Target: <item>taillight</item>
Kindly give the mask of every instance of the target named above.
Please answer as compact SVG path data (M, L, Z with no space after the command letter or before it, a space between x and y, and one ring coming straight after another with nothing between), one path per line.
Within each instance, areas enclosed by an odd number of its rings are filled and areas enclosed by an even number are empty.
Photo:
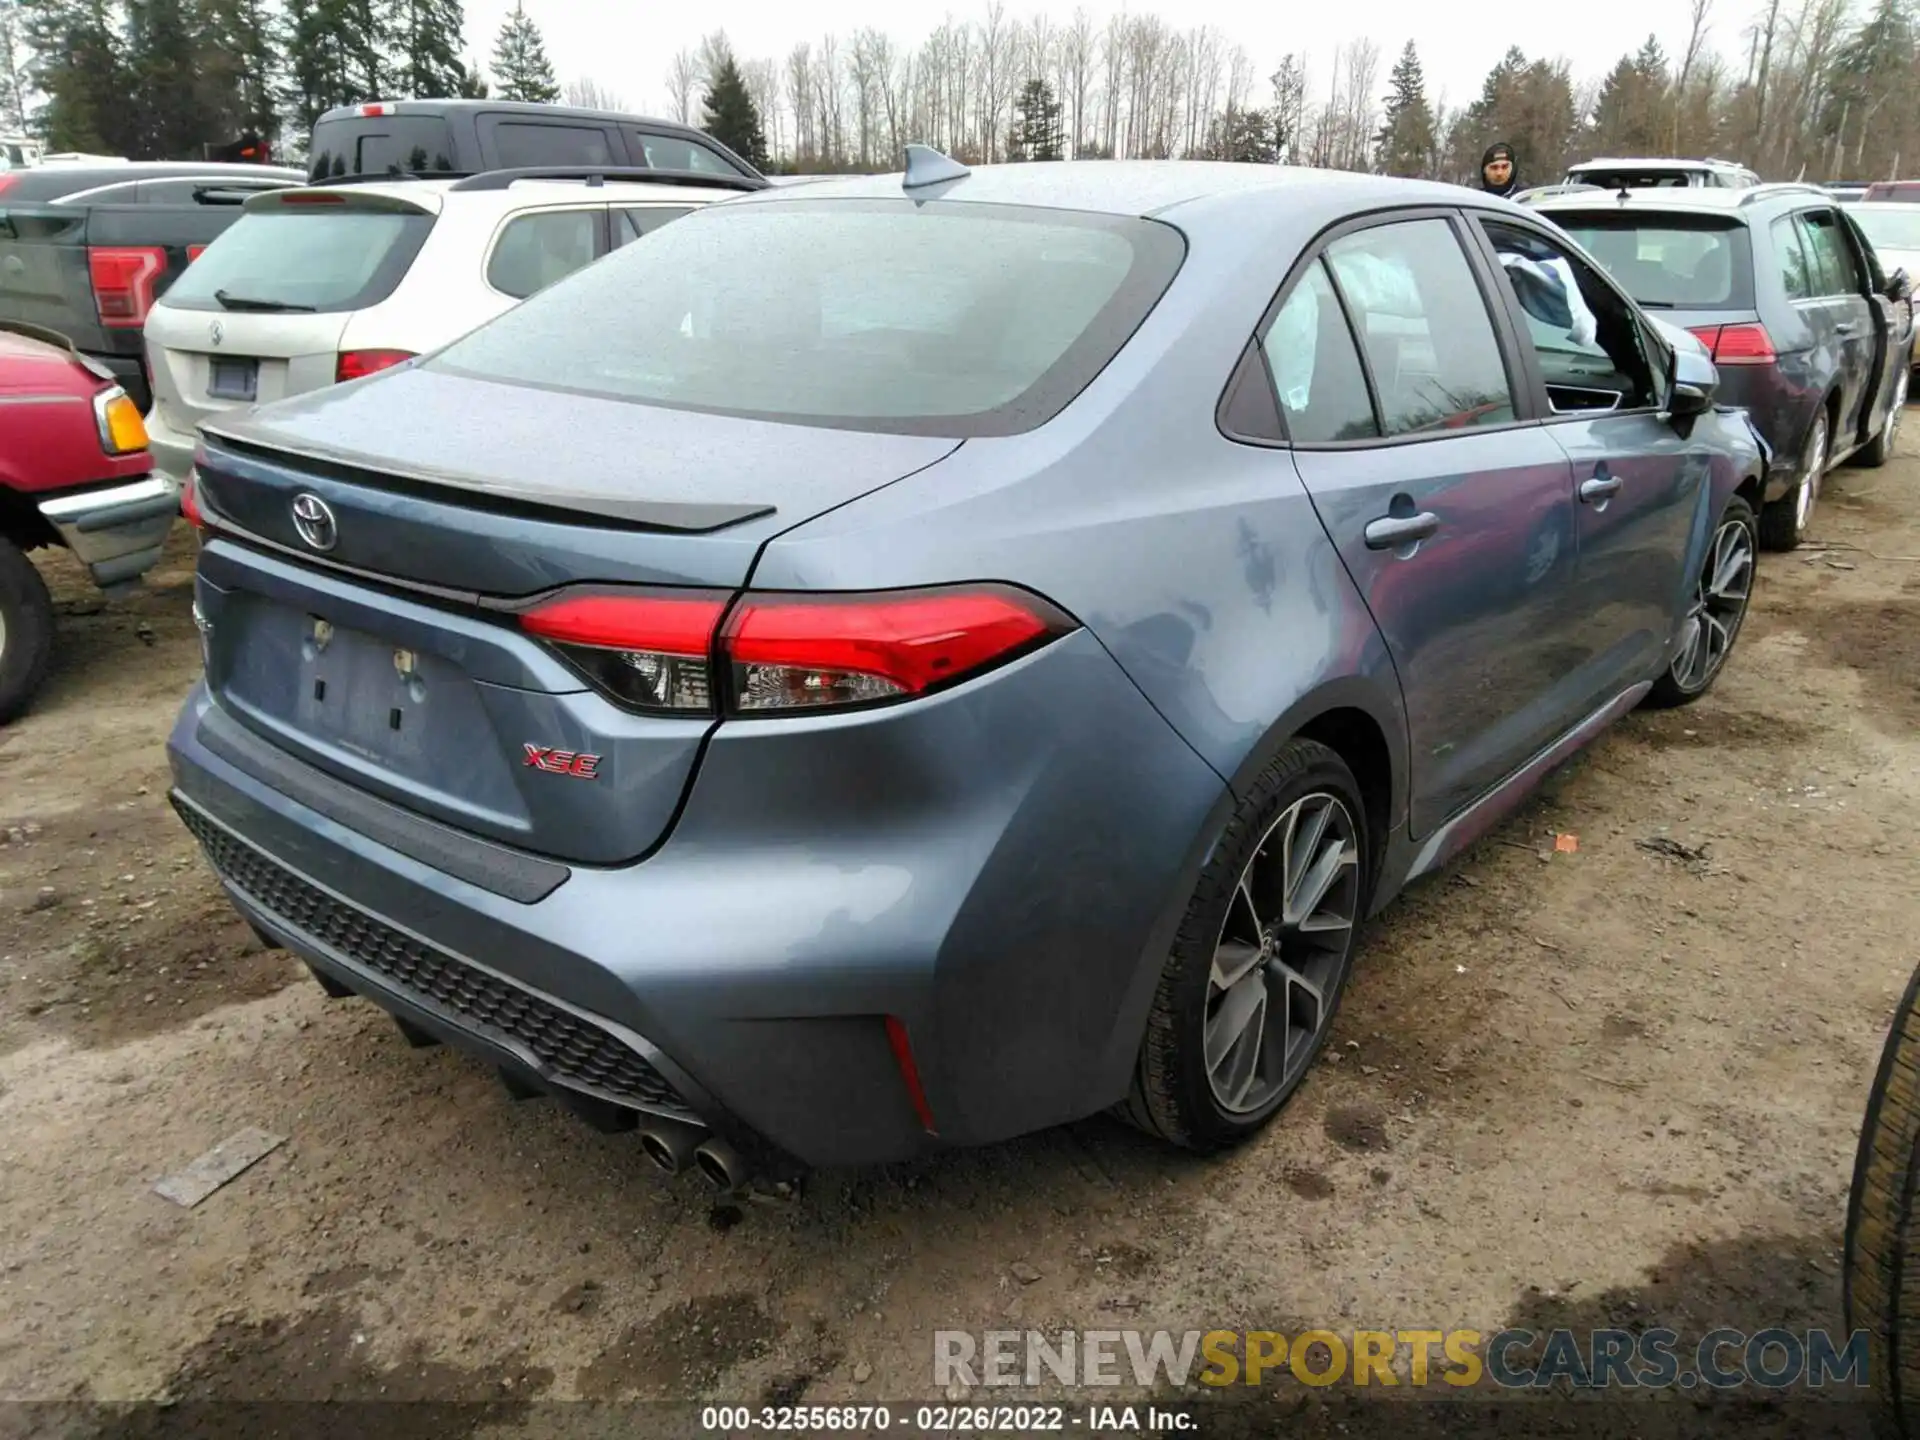
M1034 598L1004 587L967 588L854 597L827 595L746 595L730 616L722 646L731 665L733 705L743 714L872 703L919 694L982 670L1071 627L1064 618Z
M358 107L358 115L372 117L386 116L390 111L390 107L383 103L368 103Z
M206 244L194 244L187 246L186 251L189 265L198 259L203 252L208 248Z
M155 283L165 269L165 251L159 247L97 247L89 247L89 268L98 317L102 326L109 328L138 328L143 324L153 304Z
M1773 364L1778 358L1764 324L1756 322L1743 322L1719 326L1692 327L1691 332L1705 344L1715 364Z
M415 357L416 352L394 349L365 349L339 352L336 370L336 383L342 383L363 377L400 364Z
M14 184L18 177L16 172L0 173L0 192L3 192Z
M206 527L206 521L198 500L198 477L196 468L189 468L181 492L181 513L193 529L203 531Z
M861 595L748 593L728 610L727 596L708 592L625 591L566 594L534 606L519 617L522 628L552 643L611 697L631 708L661 714L727 714L742 718L863 706L921 695L983 672L1073 629L1075 622L1042 600L1007 585L970 586Z
M642 711L667 714L712 714L710 654L715 630L728 604L726 595L696 592L676 594L629 592L625 593L564 595L522 614L521 625L527 631L548 640L615 700Z

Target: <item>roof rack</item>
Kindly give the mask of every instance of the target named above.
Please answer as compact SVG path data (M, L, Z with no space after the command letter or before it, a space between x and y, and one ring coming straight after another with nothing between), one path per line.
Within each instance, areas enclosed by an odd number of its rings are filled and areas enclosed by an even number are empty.
M738 175L730 176L701 171L631 167L593 166L507 167L469 175L456 180L448 189L459 192L504 190L521 180L578 179L594 187L611 181L755 191L769 187L765 178Z
M1792 181L1788 182L1764 182L1758 185L1748 187L1740 192L1740 206L1785 193L1805 193L1818 195L1824 198L1832 198L1824 187L1810 182Z

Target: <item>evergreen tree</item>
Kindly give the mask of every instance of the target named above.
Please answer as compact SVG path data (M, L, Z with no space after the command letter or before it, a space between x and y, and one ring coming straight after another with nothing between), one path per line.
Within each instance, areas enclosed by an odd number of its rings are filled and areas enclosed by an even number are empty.
M1650 36L1640 51L1617 62L1602 85L1591 122L1592 146L1602 154L1629 155L1664 154L1670 132L1670 91L1666 57L1656 39Z
M736 61L730 52L724 54L713 71L703 105L703 130L759 169L768 163L767 145L759 112Z
M196 24L197 78L202 97L202 109L214 119L215 131L209 141L228 141L249 132L271 145L276 141L281 126L276 91L280 62L274 25L262 0L197 0Z
M355 88L347 36L338 28L337 0L285 0L283 39L285 59L283 96L296 128L302 135L309 133L318 117L328 110L363 98Z
M324 7L339 29L350 93L345 103L388 99L398 78L390 58L395 48L394 20L388 0L323 0Z
M397 92L411 98L458 98L464 85L470 86L471 79L460 57L464 24L463 0L395 0L392 27L398 44Z
M559 101L561 92L538 29L525 14L522 3L516 3L514 10L503 25L496 44L492 68L500 99L550 104Z
M1479 98L1461 115L1449 131L1447 172L1456 179L1478 185L1483 148L1497 140L1511 144L1516 151L1521 185L1547 183L1560 178L1578 123L1569 71L1564 62L1528 61L1518 47L1511 47L1488 75Z
M46 98L30 117L30 124L44 137L50 150L130 153L136 148L137 134L127 96L129 85L123 46L107 0L27 0L23 10L25 40L33 58L27 70L33 86Z
M199 64L202 57L197 28L184 0L128 0L126 66L128 85L125 102L132 119L135 141L130 153L133 158L175 160L199 157L202 146L218 134L217 118L208 112Z
M1266 110L1230 107L1211 121L1205 154L1208 158L1243 163L1273 164L1278 162L1277 126L1274 114Z
M1063 159L1064 139L1062 124L1063 106L1056 98L1051 87L1043 78L1028 79L1014 101L1015 120L1008 142L1008 159L1014 161L1048 161Z
M1845 169L1850 146L1857 156L1867 152L1876 123L1883 124L1902 106L1911 107L1915 72L1916 38L1913 18L1905 0L1880 0L1869 18L1834 55L1826 77L1826 98L1817 119L1818 136L1831 145L1837 168Z
M1384 123L1376 138L1378 164L1385 174L1408 177L1421 177L1431 174L1436 148L1435 120L1425 92L1423 72L1413 42L1408 41L1391 74L1391 92L1387 98Z
M463 62L459 67L459 73L454 93L457 98L468 99L489 99L489 85L479 66Z

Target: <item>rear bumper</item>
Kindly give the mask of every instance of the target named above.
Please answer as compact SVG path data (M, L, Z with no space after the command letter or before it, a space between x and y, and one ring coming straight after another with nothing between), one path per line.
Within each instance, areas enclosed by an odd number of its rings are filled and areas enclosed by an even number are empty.
M176 486L182 485L193 460L197 445L197 435L183 434L172 426L156 406L150 408L145 418L150 450L153 455L156 470L173 481Z
M619 868L572 867L562 882L531 903L430 865L296 800L210 749L201 733L212 702L202 687L188 701L168 745L178 800L240 910L311 964L405 1018L434 1021L467 1048L563 1091L670 1117L689 1116L737 1140L758 1136L809 1165L876 1164L945 1147L989 1142L1097 1112L1124 1095L1157 976L1225 789L1084 631L981 680L908 707L837 718L721 726L709 744L675 830L647 861ZM936 1130L923 1128L888 1040L886 1017L904 1021ZM635 1061L664 1081L668 1093L649 1095ZM559 1047L547 1027L585 1031Z
M162 475L154 474L124 483L51 497L38 502L38 510L102 588L123 584L140 577L158 561L173 524L180 514L179 484Z

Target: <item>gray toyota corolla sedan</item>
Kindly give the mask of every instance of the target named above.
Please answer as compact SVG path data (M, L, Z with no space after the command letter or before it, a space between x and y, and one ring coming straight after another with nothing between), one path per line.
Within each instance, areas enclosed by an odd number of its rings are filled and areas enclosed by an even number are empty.
M1713 684L1738 634L1752 584L1762 451L1743 415L1714 406L1715 371L1699 346L1648 321L1549 221L1463 188L1257 165L1092 162L965 169L918 151L904 173L773 190L708 207L591 266L441 351L374 378L209 422L192 491L206 673L170 738L175 803L245 916L337 992L372 998L419 1044L445 1039L485 1055L517 1093L550 1092L602 1126L638 1129L648 1155L733 1185L761 1154L815 1164L866 1163L1003 1138L1112 1107L1174 1143L1212 1149L1253 1134L1287 1100L1325 1041L1365 917L1482 834L1551 768L1636 704L1685 704Z

